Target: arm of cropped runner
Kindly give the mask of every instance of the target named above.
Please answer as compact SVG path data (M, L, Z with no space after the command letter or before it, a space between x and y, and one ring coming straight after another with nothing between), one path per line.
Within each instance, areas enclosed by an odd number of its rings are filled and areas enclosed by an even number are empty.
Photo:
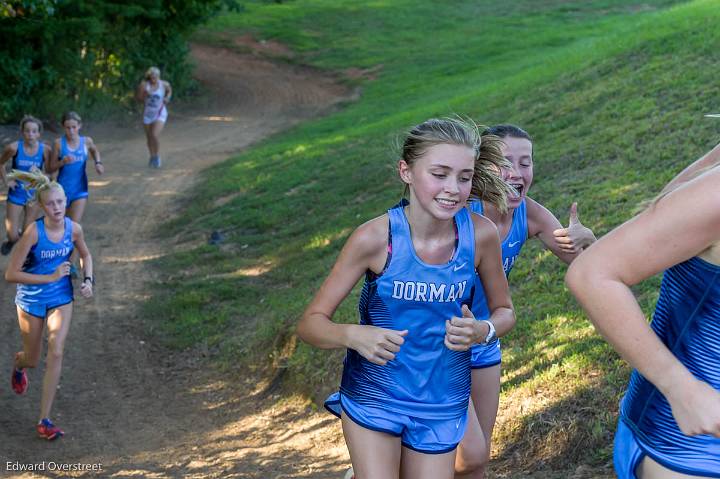
M672 180L666 186L663 191L670 191L674 189L679 185L687 181L695 175L700 170L716 163L720 157L720 143L700 158L687 167Z
M101 176L104 172L104 167L102 162L100 156L99 150L90 137L86 137L86 143L88 150L89 155L92 157L95 167L96 172Z
M84 239L84 233L82 227L77 223L73 223L73 242L80 258L80 266L83 273L83 279L80 290L83 297L88 298L92 296L95 281L94 278L93 263L91 254Z
M488 320L493 324L497 336L502 336L511 330L514 326L516 321L507 281L502 264L502 254L499 236L495 225L488 219L479 215L471 215L475 227L476 259L476 268L483 285L488 307L491 314ZM461 351L468 350L473 344L482 343L488 335L490 329L488 324L484 321L477 321L467 305L462 306L463 317L453 317L446 322L445 346L452 350Z
M8 180L7 177L6 164L17 152L18 142L13 142L5 146L0 157L0 176L4 184L10 188L13 188L16 184L14 180Z
M387 256L388 220L386 215L370 221L358 227L348 239L330 273L305 311L297 326L297 334L305 342L322 349L347 348L355 350L371 362L382 365L394 358L404 341L403 337L408 331L397 331L366 325L334 323L331 319L340 303L347 297L360 278L370 269L377 272L381 271Z
M165 94L163 100L163 101L166 105L171 100L172 94L172 88L169 82L163 80L163 81L165 88Z
M22 267L32 246L37 243L38 238L36 225L32 222L25 230L12 250L5 274L5 280L11 283L34 284L44 284L54 282L65 276L70 275L70 263L66 262L62 264L51 274L33 274L22 271Z
M573 238L577 238L577 242L570 241L564 244L559 243L556 239L555 232L562 236L561 230L565 229L554 215L546 208L530 198L526 198L527 209L528 231L528 237L536 237L556 256L567 264L569 264L579 255L583 247L595 241L594 233L578 221L566 228L573 230Z
M716 169L684 185L651 206L645 211L602 238L579 257L570 267L566 277L566 283L583 307L598 330L630 365L656 386L669 401L676 421L685 434L711 434L720 437L720 393L696 378L672 353L651 329L630 288L637 283L702 252L720 238L720 190L716 187L720 180L720 169Z

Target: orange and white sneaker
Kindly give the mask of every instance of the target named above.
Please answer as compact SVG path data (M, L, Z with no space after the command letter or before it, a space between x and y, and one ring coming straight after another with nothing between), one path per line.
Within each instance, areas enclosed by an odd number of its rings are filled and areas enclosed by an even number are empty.
M49 440L54 440L64 435L63 431L52 423L49 418L43 418L36 426L37 431L40 437Z

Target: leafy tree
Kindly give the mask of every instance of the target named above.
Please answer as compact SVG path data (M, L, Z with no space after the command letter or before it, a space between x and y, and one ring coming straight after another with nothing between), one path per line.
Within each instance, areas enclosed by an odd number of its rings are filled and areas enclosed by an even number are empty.
M0 90L0 121L8 122L27 112L46 117L57 117L62 110L71 108L85 111L120 104L129 104L133 90L145 70L152 65L160 66L164 77L171 81L177 93L182 94L192 86L187 39L195 27L223 8L238 8L234 0L137 0L130 2L115 0L0 0Z

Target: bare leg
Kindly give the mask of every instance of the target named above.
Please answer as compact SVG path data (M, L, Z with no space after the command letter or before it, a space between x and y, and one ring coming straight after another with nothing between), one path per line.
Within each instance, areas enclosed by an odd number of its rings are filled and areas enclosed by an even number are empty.
M150 129L153 143L154 153L150 153L156 156L159 156L159 137L165 125L165 123L161 121L156 121L150 125Z
M40 420L50 416L50 412L60 378L64 347L71 321L73 305L70 303L54 309L50 311L47 319L48 329L48 344L46 362L46 369L43 384L40 413Z
M490 449L492 433L496 419L499 401L501 368L499 364L493 367L472 369L472 384L470 410L468 412L468 423L465 435L458 448L458 452L455 464L456 478L481 479L485 478L485 470L490 457Z
M66 211L66 216L73 220L73 221L77 223L81 223L84 212L87 202L87 198L80 198L72 201Z
M38 365L42 350L42 334L44 326L44 318L40 318L29 314L17 306L18 321L23 343L23 351L17 353L14 366L19 369L24 368L34 368Z
M398 479L400 467L401 445L400 438L384 433L365 428L352 421L346 414L342 414L342 424L344 437L350 454L356 479Z
M5 224L7 235L7 240L14 243L18 241L19 237L19 232L21 225L20 218L23 211L24 207L8 201L7 203L6 212Z
M402 479L452 479L454 474L455 450L442 454L424 454L405 447L402 447L402 458L401 475Z
M31 224L39 218L41 213L41 209L36 201L26 203L24 208L25 212L25 216L22 231L23 231Z
M150 124L143 124L146 136L146 141L149 153L151 157L155 156L157 154L157 150L154 143L151 129L152 125Z
M636 475L638 479L704 479L702 478L711 479L705 476L691 476L672 471L662 466L646 455L636 470Z

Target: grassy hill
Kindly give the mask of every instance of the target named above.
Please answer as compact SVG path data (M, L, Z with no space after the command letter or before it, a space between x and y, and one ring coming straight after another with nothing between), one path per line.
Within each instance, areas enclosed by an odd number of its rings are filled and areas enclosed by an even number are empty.
M579 201L580 219L600 235L634 215L678 170L718 142L720 124L701 115L720 109L716 72L720 66L720 12L715 1L525 0L504 3L502 10L489 0L409 1L294 0L279 4L245 2L245 11L217 18L197 35L200 40L232 46L234 36L250 33L257 39L280 41L295 53L286 60L332 71L363 90L360 99L330 117L304 124L203 173L203 181L188 199L182 215L162 227L167 233L195 245L215 230L223 231L228 240L220 246L187 247L156 262L166 278L147 310L161 319L151 325L177 348L205 346L229 367L264 368L281 378L285 389L319 399L338 385L343 352L318 351L296 341L293 327L354 227L386 210L403 191L393 169L396 159L393 144L405 128L433 116L468 115L485 124L512 122L524 127L535 137L535 180L530 195L551 209L565 224L570 203ZM541 477L596 477L608 468L618 400L630 371L596 334L563 285L564 265L534 242L528 243L510 278L519 324L505 339L501 408L495 443L495 471L545 471ZM659 278L640 284L635 290L648 316L653 309ZM336 314L337 321L355 322L359 286Z

